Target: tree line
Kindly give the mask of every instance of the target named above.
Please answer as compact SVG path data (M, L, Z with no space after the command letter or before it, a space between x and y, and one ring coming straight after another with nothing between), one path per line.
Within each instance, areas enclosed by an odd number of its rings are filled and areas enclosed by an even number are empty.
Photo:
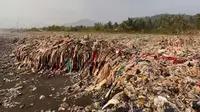
M187 31L196 30L200 30L200 13L193 16L181 14L163 14L150 17L136 18L129 18L120 23L114 22L114 23L110 21L105 24L101 23L95 23L94 26L81 26L83 25L77 26L64 26L52 25L47 27L39 28L32 28L28 30L34 31L38 31L42 30L47 31L88 31L107 32L129 32L148 33L165 33L176 34L183 33Z

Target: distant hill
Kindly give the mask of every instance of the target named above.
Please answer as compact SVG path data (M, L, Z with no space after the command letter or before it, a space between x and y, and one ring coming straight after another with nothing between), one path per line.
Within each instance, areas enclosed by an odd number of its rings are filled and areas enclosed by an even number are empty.
M81 26L79 25L88 26L92 26L96 23L98 23L92 20L86 19L82 19L80 20L72 23L68 23L64 25L67 26Z

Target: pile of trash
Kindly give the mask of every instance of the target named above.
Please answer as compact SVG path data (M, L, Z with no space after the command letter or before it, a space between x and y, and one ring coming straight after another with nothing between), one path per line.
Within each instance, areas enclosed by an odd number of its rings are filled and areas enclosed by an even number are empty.
M91 38L88 36L84 36L84 38L74 38L68 35L66 36L42 36L31 38L26 38L18 42L19 46L16 50L16 56L19 63L19 68L26 67L34 72L38 72L46 70L62 73L69 73L78 72L83 77L92 77L87 81L92 82L89 86L85 88L85 91L90 92L96 91L101 92L103 96L97 100L92 105L85 107L85 111L97 110L112 111L116 111L147 112L157 111L158 112L180 112L184 111L191 112L195 110L200 112L200 42L200 38L197 37L157 36L152 35L132 38L116 39L101 39Z

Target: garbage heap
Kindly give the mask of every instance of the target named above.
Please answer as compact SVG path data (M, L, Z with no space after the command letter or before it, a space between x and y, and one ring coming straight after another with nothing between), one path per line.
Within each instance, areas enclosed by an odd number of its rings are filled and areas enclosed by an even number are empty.
M101 91L102 88L107 88L103 97L92 105L85 108L85 111L96 110L115 111L120 109L133 112L137 111L154 112L181 112L185 111L189 112L196 111L200 111L200 54L200 38L196 37L192 37L162 36L146 36L131 38L127 38L122 40L118 39L103 39L87 38L79 39L68 36L60 36L56 37L38 37L27 39L20 41L22 45L17 48L16 53L17 58L20 63L20 67L26 67L30 69L34 72L37 72L41 70L45 70L69 72L78 72L82 74L88 74L93 77L89 80L93 83L84 90L89 92L96 91ZM116 89L121 90L116 94Z

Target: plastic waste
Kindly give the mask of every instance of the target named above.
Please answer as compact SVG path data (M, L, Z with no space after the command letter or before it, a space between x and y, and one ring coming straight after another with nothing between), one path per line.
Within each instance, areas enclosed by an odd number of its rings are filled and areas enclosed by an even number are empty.
M120 102L116 99L112 99L110 100L101 108L104 109L108 106L112 104L115 105L119 104Z

